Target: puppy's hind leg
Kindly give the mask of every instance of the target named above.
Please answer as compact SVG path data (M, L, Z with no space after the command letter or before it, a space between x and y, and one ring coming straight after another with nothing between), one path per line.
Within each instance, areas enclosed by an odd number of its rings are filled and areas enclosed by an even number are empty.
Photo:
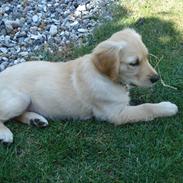
M0 91L0 141L3 143L12 143L13 141L13 135L12 133L3 123L8 120L20 115L27 109L29 105L31 100L29 96L25 94L18 91L14 91L9 89L4 89Z
M31 125L42 128L48 126L48 121L42 116L34 112L26 112L24 113L20 116L16 118L16 120L26 124Z
M0 123L0 142L4 144L9 144L13 142L13 135L11 131L1 122Z

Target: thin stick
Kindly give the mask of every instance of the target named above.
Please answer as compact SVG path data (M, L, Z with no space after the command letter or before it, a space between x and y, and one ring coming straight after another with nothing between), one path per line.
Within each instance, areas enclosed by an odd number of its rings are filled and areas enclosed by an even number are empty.
M154 68L158 67L160 63L163 59L165 57L162 56L158 61L156 64Z
M161 58L158 58L156 55L152 54L148 54L153 57L157 60L156 66L155 64L154 68L156 68L164 57L165 56L161 56Z
M152 56L158 60L159 58L155 55L151 53L148 55Z
M169 88L176 90L178 90L176 87L169 85L165 83L161 76L161 73L159 67L158 68L158 72L160 77L160 81L163 86Z

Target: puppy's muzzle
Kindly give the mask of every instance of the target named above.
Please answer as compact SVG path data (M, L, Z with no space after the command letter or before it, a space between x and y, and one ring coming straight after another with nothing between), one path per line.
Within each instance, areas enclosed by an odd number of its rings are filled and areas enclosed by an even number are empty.
M156 74L150 77L150 81L153 83L157 82L160 78L160 76Z

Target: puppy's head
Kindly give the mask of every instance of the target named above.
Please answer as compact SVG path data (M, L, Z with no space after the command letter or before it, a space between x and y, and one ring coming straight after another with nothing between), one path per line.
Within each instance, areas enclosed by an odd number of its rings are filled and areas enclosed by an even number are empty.
M148 60L148 51L143 43L140 35L131 29L126 29L116 33L109 39L99 44L94 50L92 54L93 62L98 71L110 79L115 82L121 82L125 84L133 85L138 86L150 86L157 81L159 77L154 69L150 64Z

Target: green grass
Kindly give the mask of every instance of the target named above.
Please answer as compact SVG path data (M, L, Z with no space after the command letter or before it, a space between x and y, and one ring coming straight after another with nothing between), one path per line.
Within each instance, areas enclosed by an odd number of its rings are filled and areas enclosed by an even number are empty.
M136 89L132 91L132 102L136 103L168 101L168 100L177 104L179 108L179 112L176 116L168 118L157 119L151 122L145 122L117 127L104 122L88 121L83 122L77 121L72 122L68 121L50 122L50 126L45 129L38 129L15 123L7 123L14 133L15 143L9 147L0 146L0 183L62 183L60 182L69 183L128 183L153 183L157 182L168 183L183 183L183 75L183 4L183 0L170 0L166 1L162 0L123 0L120 7L114 10L115 19L112 23L108 23L96 30L95 35L90 38L90 45L79 49L75 49L66 59L75 58L79 56L90 52L93 47L98 43L124 27L129 26L134 28L141 33L144 41L148 48L150 53L163 58L159 66L164 81L168 84L177 87L178 91L164 87L159 83L153 89ZM50 55L45 54L45 58L51 58ZM54 57L53 60L57 59L62 60L63 58Z

